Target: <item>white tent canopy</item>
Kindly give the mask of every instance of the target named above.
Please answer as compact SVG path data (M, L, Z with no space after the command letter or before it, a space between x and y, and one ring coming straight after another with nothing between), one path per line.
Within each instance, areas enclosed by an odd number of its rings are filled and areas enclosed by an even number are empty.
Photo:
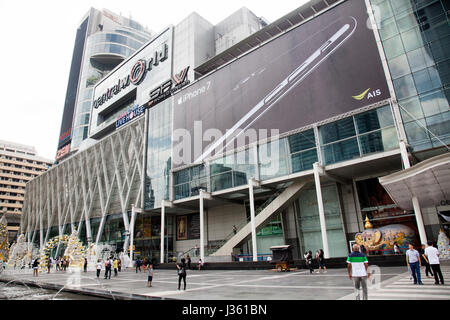
M428 159L409 168L384 177L379 178L379 181L389 194L394 202L400 207L406 210L413 210L412 198L417 197L421 207L433 207L439 205L443 201L450 200L450 152Z

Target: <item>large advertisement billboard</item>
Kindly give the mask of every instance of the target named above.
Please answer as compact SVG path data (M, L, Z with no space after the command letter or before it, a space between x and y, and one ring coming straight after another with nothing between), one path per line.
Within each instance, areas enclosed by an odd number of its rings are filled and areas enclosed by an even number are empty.
M367 10L363 0L349 0L269 42L205 77L174 96L173 149L173 168L201 161L216 154L248 144L259 138L250 135L245 139L239 139L247 130L267 131L276 130L281 134L387 99L390 95L373 31L370 26Z

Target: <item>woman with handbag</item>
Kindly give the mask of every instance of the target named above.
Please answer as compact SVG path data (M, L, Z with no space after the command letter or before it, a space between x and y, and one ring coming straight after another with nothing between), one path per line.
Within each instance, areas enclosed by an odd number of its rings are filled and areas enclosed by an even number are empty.
M186 265L185 260L183 257L180 264L177 264L178 274L179 277L178 282L178 290L180 290L181 282L182 278L183 279L184 285L184 290L186 290Z

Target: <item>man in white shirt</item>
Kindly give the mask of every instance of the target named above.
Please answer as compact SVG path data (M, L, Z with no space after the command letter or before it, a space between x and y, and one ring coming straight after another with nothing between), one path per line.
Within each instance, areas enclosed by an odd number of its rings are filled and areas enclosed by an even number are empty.
M96 266L96 273L98 279L102 268L102 263L100 259L99 258Z
M412 275L414 279L414 284L424 285L422 284L420 271L421 265L420 255L417 250L415 250L413 245L409 243L409 250L406 251L406 261L411 271Z
M439 254L438 250L434 247L432 246L432 242L428 240L428 245L426 249L425 250L425 254L427 257L430 265L433 271L435 279L435 284L439 286L439 279L442 286L444 283L444 281L442 273L440 267Z
M354 286L357 300L360 300L360 288L362 285L363 296L363 300L368 300L367 278L371 275L367 273L368 267L368 261L366 256L360 252L360 247L356 243L353 247L353 251L347 258L347 266L349 278L354 281Z

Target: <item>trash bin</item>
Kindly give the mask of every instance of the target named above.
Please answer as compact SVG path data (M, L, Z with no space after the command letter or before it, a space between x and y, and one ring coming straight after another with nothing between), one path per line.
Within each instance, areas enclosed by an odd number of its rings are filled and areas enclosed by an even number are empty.
M271 262L273 265L274 263L277 270L278 271L290 271L290 264L293 263L292 252L292 247L289 245L283 245L281 246L274 246L270 247L271 252L272 250L273 258Z

